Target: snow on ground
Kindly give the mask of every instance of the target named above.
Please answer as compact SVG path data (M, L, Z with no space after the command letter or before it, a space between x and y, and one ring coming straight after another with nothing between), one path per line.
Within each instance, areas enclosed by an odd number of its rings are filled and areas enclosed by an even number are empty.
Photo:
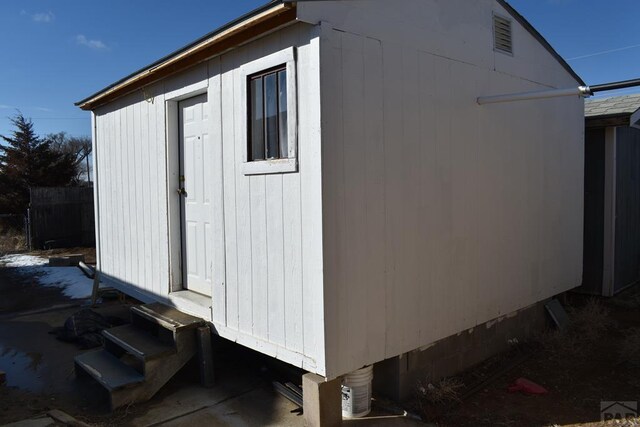
M61 288L64 295L75 299L90 297L92 292L93 280L86 277L78 267L48 267L48 259L31 255L14 254L0 257L0 264L6 267L18 269L19 274L32 276L36 277L39 283L44 286Z

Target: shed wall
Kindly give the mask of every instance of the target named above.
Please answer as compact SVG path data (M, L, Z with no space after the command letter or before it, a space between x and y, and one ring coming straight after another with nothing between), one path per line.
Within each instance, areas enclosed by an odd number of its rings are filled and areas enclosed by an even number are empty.
M492 51L492 12L507 14L493 1L412 1L392 2L355 0L348 2L305 2L298 5L302 18L322 22L321 61L322 65L323 179L325 312L327 375L334 377L375 362L407 352L524 307L580 284L582 267L584 125L582 100L578 97L484 106L475 103L478 96L577 85L563 67L527 32L514 21L514 56Z
M615 129L616 135L616 155L615 159L616 165L615 251L615 260L613 294L624 288L637 282L640 278L640 130L629 127L618 127Z
M585 164L584 179L585 183L584 196L584 229L583 274L582 285L579 290L586 293L602 296L603 288L604 244L605 182L605 128L587 129L585 136Z
M213 126L209 131L216 157L208 160L214 170L212 182L206 182L216 201L214 290L212 299L205 308L204 316L212 320L219 334L249 347L318 373L324 374L322 291L322 222L320 164L319 43L314 27L304 24L295 24L116 101L95 111L95 146L98 172L96 189L99 209L100 270L108 281L145 300L169 301L188 312L193 305L172 296L180 276L175 270L175 247L171 234L175 227L172 208L176 203L178 183L174 179L177 162L175 140L171 123L177 120L174 101L206 92ZM246 132L240 115L246 99L241 99L241 85L246 83L238 70L242 64L292 46L297 46L299 173L245 176L240 169Z

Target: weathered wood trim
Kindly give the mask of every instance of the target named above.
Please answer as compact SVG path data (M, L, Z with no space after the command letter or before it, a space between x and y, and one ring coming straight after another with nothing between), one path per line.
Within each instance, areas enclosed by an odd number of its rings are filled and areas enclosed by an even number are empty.
M596 128L600 128L620 126L629 126L630 122L630 115L627 113L623 114L603 116L587 117L585 120L585 126L587 129Z
M296 9L294 5L288 4L279 4L229 28L175 55L161 63L143 70L120 83L99 93L92 97L76 104L82 109L91 110L148 85L186 69L201 62L205 61L250 41L269 32L273 31L296 20Z

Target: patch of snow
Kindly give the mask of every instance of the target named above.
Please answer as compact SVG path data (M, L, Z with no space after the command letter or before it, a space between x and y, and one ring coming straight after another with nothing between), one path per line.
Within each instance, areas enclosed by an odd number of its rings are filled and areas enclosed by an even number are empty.
M28 267L39 266L48 264L48 260L44 258L39 257L30 255L12 254L13 255L7 255L0 258L0 263L4 264L7 267Z
M0 257L0 265L11 268L16 268L19 274L32 276L36 278L41 285L48 287L56 287L61 288L64 295L71 298L78 299L87 298L91 296L93 284L93 280L86 277L78 267L48 267L48 259L36 256L28 255L15 254Z

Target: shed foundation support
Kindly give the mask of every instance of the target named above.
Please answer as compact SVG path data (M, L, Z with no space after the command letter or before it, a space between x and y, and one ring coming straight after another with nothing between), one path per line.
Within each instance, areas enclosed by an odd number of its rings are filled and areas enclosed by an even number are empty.
M548 324L544 307L546 300L443 339L425 348L409 352L377 363L374 367L373 389L375 394L384 396L396 401L404 401L415 397L418 382L434 382L444 377L454 376L494 355L507 351L510 347L510 343L524 342L543 331Z
M324 377L311 373L307 373L302 377L303 389L303 406L305 425L309 427L330 427L342 425L342 416L341 397L340 392L341 382L339 378L327 382Z

